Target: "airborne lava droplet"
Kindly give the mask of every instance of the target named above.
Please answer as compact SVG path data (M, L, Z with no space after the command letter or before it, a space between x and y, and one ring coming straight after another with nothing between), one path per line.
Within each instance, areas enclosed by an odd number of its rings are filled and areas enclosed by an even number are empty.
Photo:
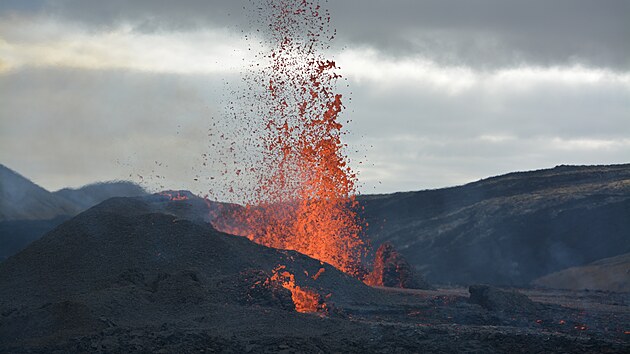
M293 1L281 0L265 0L260 7L260 20L265 48L258 58L264 58L266 65L254 64L244 78L248 87L241 97L246 108L240 110L234 119L244 119L248 124L247 132L250 137L244 139L261 158L249 160L252 166L239 166L236 176L244 178L246 170L255 182L251 189L241 186L229 189L245 200L245 207L214 222L214 226L220 230L245 236L255 242L274 248L295 250L330 264L351 275L359 276L361 259L365 253L365 244L361 237L363 225L357 214L356 187L357 177L348 164L341 138L345 134L339 116L344 107L341 94L336 92L336 80L341 77L335 62L324 57L322 53L328 48L334 32L330 28L330 15L314 0Z

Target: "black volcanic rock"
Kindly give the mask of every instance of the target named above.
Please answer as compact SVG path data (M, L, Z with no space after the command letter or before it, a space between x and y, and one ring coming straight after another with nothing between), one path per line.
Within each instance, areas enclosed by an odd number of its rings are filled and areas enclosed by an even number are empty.
M199 321L215 326L236 320L244 307L293 313L288 291L276 284L266 287L261 282L281 264L293 274L297 285L317 293L331 306L373 300L376 296L373 289L327 265L293 251L280 251L255 244L244 238L220 233L208 224L181 219L176 216L153 212L150 205L138 198L112 198L64 223L0 265L0 348L10 342L70 333L74 335L89 333L111 326L144 326L174 323L184 326ZM253 321L247 316L258 316L259 310L248 310L245 321ZM322 268L326 270L315 280L307 274L315 274ZM68 321L69 316L77 321Z
M385 241L378 249L376 253L372 271L366 278L366 283L375 286L380 286L411 289L430 289L430 285L412 267L394 247L391 243Z
M507 312L531 313L536 311L539 306L531 300L525 295L512 291L506 291L487 285L471 285L469 288L470 297L469 301L472 303L477 304L490 311Z
M212 201L198 196L186 190L168 190L143 197L140 199L147 203L150 209L155 212L163 213L178 216L178 217L198 222L210 223L226 213L230 213L238 209L242 208L242 206L235 204Z
M369 223L368 235L375 246L390 241L416 269L421 269L430 283L454 283L458 284L487 283L498 285L525 286L538 277L570 267L584 265L597 260L630 252L630 165L607 166L560 166L553 169L510 174L486 179L463 186L427 191L362 196L358 199L365 209L363 216Z
M306 353L339 352L349 353L456 352L502 353L509 352L627 352L628 346L619 332L611 332L610 310L600 311L596 305L585 322L581 310L550 306L543 315L504 316L467 302L466 298L450 291L371 288L325 264L295 252L275 250L254 244L246 239L220 233L204 222L187 220L175 215L155 212L152 205L141 198L112 198L67 221L0 265L0 353L192 353L215 352L240 353L302 352ZM267 281L280 264L295 276L296 286L318 294L326 305L324 313L306 314L294 312L290 293L275 280ZM629 320L619 315L613 325L626 329ZM566 319L567 325L557 325L557 318ZM575 333L586 324L589 332Z
M13 220L0 222L0 262L12 255L20 251L49 231L71 218L68 216L59 216L49 220Z
M244 305L257 305L269 307L281 308L287 310L295 310L295 305L293 302L291 292L277 282L268 282L272 275L262 270L256 269L247 269L240 272L237 277L237 282L231 282L231 284L236 285L236 290L239 302Z

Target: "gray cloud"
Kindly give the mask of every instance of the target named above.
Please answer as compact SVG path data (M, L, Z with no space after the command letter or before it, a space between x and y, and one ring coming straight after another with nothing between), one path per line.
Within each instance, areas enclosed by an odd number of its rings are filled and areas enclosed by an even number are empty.
M196 28L210 25L236 27L236 25L245 23L245 14L242 7L250 3L246 0L225 1L207 0L191 0L171 1L139 0L135 1L117 0L104 1L62 0L9 0L0 4L0 12L24 14L40 14L56 16L64 20L82 23L91 27L102 29L116 27L122 23L134 25L138 31L151 31L159 29L171 30Z
M630 150L629 27L629 6L623 1L528 1L482 0L454 2L345 0L330 4L338 34L337 45L357 48L372 47L378 52L372 63L360 63L362 52L342 63L352 94L343 118L353 119L347 141L352 149L352 159L361 170L366 192L384 192L446 186L516 170L536 169L561 164L627 163ZM49 188L76 186L98 180L146 176L150 187L185 188L204 193L209 187L206 181L192 181L197 174L207 178L218 173L213 167L203 167L202 152L224 160L225 152L206 135L207 128L219 121L219 129L238 130L238 121L222 114L227 101L233 99L222 80L236 81L226 73L201 75L115 69L36 67L26 65L0 74L0 161ZM93 33L103 33L124 23L135 25L137 31L156 33L210 27L227 27L233 31L246 30L248 22L242 7L251 6L249 1L88 1L69 0L63 1L1 1L0 16L23 16L28 24L29 14L75 23ZM561 67L560 75L547 70L529 77L495 78L502 67L525 71L533 67ZM408 59L426 58L435 62L416 73L395 71ZM452 66L464 66L462 77Z
M428 87L399 85L384 91L377 85L349 80L353 93L343 117L352 120L347 138L355 166L361 169L365 192L381 192L447 186L515 170L535 169L564 163L579 164L622 163L630 156L630 124L626 121L630 110L629 87L606 81L567 88L562 83L548 84L524 92L505 87L500 90L482 86L452 96ZM219 125L213 133L223 133L225 128L243 123L221 114L230 95L225 89L224 79L237 79L212 75L199 76L146 73L119 70L39 69L30 68L0 75L0 160L49 188L80 185L99 180L143 176L150 188L186 188L205 194L209 188L223 188L208 182L208 177L221 175L213 166L203 166L202 153L210 153L215 161L232 163L224 145L225 140L208 137L207 133L213 122ZM198 174L201 181L193 181Z
M630 43L626 40L630 34L630 3L620 0L603 2L594 0L523 1L484 0L462 1L402 1L394 2L349 0L335 3L338 31L346 41L353 43L363 43L386 49L393 53L407 54L413 51L444 62L460 63L483 67L506 66L525 63L541 65L555 65L576 62L599 66L608 66L627 70L630 66Z
M344 0L329 3L340 38L337 42L340 46L369 45L392 55L420 55L447 64L468 65L480 68L492 68L527 64L548 66L578 63L591 66L608 67L624 71L630 69L630 4L623 0L611 0L604 2L596 0L533 0L529 1L481 0L447 1L438 0L410 1ZM45 13L97 27L112 27L124 22L134 24L137 30L150 31L157 29L187 29L203 26L226 26L237 30L248 29L248 16L256 3L244 0L226 1L185 0L181 1L121 0L99 1L68 0L46 1L19 1L13 0L0 5L0 11L6 12L13 11Z
M630 86L613 81L576 85L561 83L534 84L527 90L519 90L508 82L497 87L481 86L453 95L446 95L429 87L400 85L394 89L383 90L374 85L350 81L353 93L348 115L354 121L350 126L349 145L356 148L352 155L354 160L363 160L361 179L365 184L365 191L381 191L414 190L420 187L433 188L459 184L507 172L551 167L561 164L598 164L627 163L630 155Z
M48 68L22 70L0 75L0 161L41 183L45 187L53 189L69 186L78 186L95 181L124 178L140 181L139 175L146 179L149 187L186 187L199 192L206 187L192 181L196 174L210 175L214 172L202 166L201 154L209 152L208 130L221 113L223 104L223 77L162 75L112 70L107 71Z

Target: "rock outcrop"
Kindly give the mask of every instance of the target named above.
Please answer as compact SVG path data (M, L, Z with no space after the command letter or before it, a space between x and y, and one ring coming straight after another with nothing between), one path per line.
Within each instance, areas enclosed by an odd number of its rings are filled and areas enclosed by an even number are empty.
M394 247L391 243L387 242L379 247L376 253L373 270L366 278L365 282L372 286L378 286L417 289L428 289L431 287L422 276L416 272L413 268L399 252Z
M506 291L486 285L470 285L469 290L470 296L469 301L472 303L477 304L490 311L503 312L524 312L531 313L537 311L538 305L526 296L517 292L510 291Z

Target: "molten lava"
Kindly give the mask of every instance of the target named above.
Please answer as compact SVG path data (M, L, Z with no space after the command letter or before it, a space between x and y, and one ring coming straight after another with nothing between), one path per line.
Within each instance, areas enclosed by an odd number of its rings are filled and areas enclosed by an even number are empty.
M190 199L184 194L178 191L166 191L164 192L158 193L163 196L168 197L170 201L179 201L186 200Z
M251 74L249 99L253 107L249 113L262 119L257 145L264 156L254 164L238 170L237 177L244 171L257 171L256 186L248 196L246 207L214 222L214 226L220 230L245 236L255 242L274 248L295 250L332 265L349 274L358 275L361 260L366 250L361 236L362 223L356 212L358 205L355 198L357 177L350 167L341 139L344 132L338 116L343 111L342 95L336 92L336 81L340 77L336 63L323 57L321 53L329 46L328 42L334 38L329 26L330 18L326 10L322 9L317 0L267 0L261 9L264 23L269 26L265 33L270 50L261 55L269 64Z
M413 268L395 248L391 243L385 242L377 249L372 272L365 277L364 281L367 285L374 286L381 286L403 288L428 289L429 286L424 279L415 272Z
M269 281L275 281L281 283L283 287L291 291L293 303L294 302L296 311L304 313L325 312L326 308L326 304L322 302L319 294L313 291L301 287L296 284L294 275L286 270L286 266L278 266L273 270L273 274Z

